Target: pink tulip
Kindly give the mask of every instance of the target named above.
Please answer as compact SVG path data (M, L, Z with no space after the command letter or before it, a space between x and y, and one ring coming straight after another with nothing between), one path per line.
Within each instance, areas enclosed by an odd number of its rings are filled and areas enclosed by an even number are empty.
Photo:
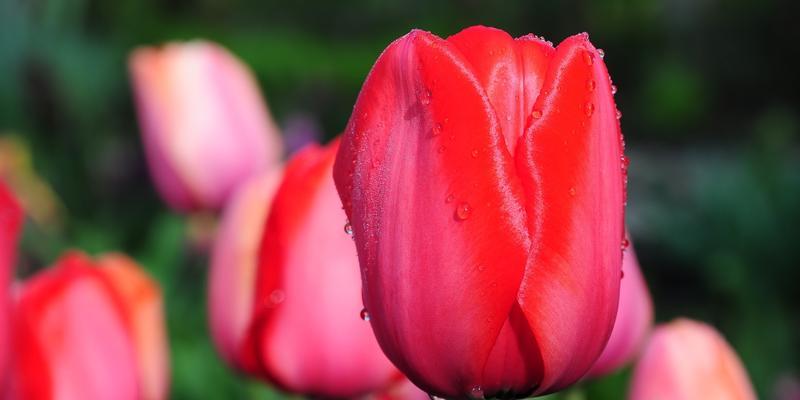
M218 352L231 365L239 369L248 370L246 366L239 363L239 352L252 316L259 246L264 225L275 192L281 179L282 171L276 169L253 178L241 185L226 206L212 249L208 291L208 305L210 330Z
M42 271L21 285L14 309L14 351L8 398L14 400L79 399L83 400L126 399L134 400L140 397L135 348L120 307L122 302L89 258L77 253L67 253L53 267Z
M13 274L18 236L23 220L23 213L16 199L4 183L0 180L0 388L4 387L9 351L11 347L8 326L10 319L9 288L10 280Z
M220 208L238 184L272 166L278 161L283 150L278 131L259 92L257 82L246 66L220 46L209 42L195 41L182 44L168 44L161 48L142 48L133 52L130 59L130 67L144 145L152 175L161 194L168 204L177 210L214 209Z
M284 390L301 394L329 398L350 398L386 390L401 377L380 350L368 323L359 318L362 307L361 284L355 248L351 239L343 230L345 218L331 175L338 141L323 148L313 145L299 152L286 167L284 178L274 198L261 245L256 293L255 316L248 335L249 347L263 369L260 374Z
M686 319L678 319L668 324L657 327L650 338L640 359L635 367L629 399L634 400L750 400L756 398L746 372L734 351L720 334L707 324Z
M620 299L614 327L609 340L601 355L588 374L589 377L595 377L607 374L621 367L630 361L637 355L649 332L653 322L653 306L647 286L639 266L633 247L629 246L624 253L622 270L623 276L620 286Z
M121 300L121 311L134 342L138 367L138 376L141 400L162 400L168 398L169 376L169 353L164 323L163 298L159 284L148 276L135 261L122 254L107 254L98 259L97 264L101 267L97 270L103 274Z

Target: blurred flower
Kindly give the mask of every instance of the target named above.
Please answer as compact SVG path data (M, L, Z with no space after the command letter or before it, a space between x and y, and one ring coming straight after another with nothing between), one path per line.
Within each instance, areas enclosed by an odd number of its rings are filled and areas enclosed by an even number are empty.
M607 374L629 362L638 354L651 328L653 321L653 304L633 248L630 244L623 254L622 278L620 286L620 299L615 324L608 342L603 352L590 371L587 376L596 377Z
M516 39L499 30L476 25L445 39L417 29L391 43L381 54L364 83L342 139L334 170L334 179L353 230L363 278L363 302L372 317L371 325L384 352L413 382L433 395L450 398L521 397L560 390L582 378L600 355L613 328L619 298L626 165L611 81L601 55L584 33L567 38L557 46L531 34Z
M168 398L169 378L169 353L165 325L163 297L159 284L148 276L136 262L123 254L111 253L100 257L97 262L100 271L108 280L121 299L122 312L134 341L138 365L140 388L140 400L162 400Z
M16 292L12 325L14 345L8 395L10 400L65 399L99 400L110 399L129 399L158 400L166 398L168 376L167 353L160 288L131 260L119 254L106 255L96 263L83 254L75 251L64 254L51 268L43 270L19 285Z
M737 399L748 400L756 398L746 372L734 351L720 334L709 325L686 319L678 319L670 323L656 327L635 367L629 396L630 400L655 400L659 399L690 400L733 400Z
M281 179L282 171L276 169L253 178L242 184L227 204L212 249L208 288L208 319L213 340L220 355L231 365L244 370L244 365L238 365L238 353L252 316L259 245L264 226L274 194Z
M27 215L40 227L45 230L59 228L62 222L63 206L49 184L34 171L32 164L30 150L23 142L11 135L2 135L0 139L0 179L5 180L19 198Z
M301 113L297 113L289 116L284 122L284 135L287 153L291 154L309 144L318 142L321 138L321 129L317 121L313 116Z
M349 398L386 391L402 377L380 350L368 323L369 315L362 312L361 287L357 258L353 242L343 229L345 218L331 176L338 141L323 148L312 145L298 152L286 166L283 179L274 198L261 241L255 296L254 316L243 349L243 355L257 358L256 363L246 360L239 362L260 367L257 373L283 389L294 393L327 398Z
M159 48L140 48L133 52L130 59L130 68L142 133L142 137L152 176L163 198L176 210L219 209L239 183L275 165L281 156L282 146L279 133L259 92L257 82L246 66L224 49L210 42L195 41L187 43L172 43Z
M0 177L0 397L2 397L2 390L5 386L6 372L8 364L9 350L12 346L9 339L10 305L9 285L12 278L16 259L16 252L17 242L23 220L23 213L13 194Z

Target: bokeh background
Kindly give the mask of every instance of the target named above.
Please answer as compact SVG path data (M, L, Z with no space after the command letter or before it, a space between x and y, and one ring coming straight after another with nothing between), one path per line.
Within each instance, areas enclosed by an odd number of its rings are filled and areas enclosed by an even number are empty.
M618 90L617 98L630 159L628 222L644 273L655 298L657 320L666 321L681 315L708 321L721 330L741 356L761 398L774 398L778 387L796 382L800 373L800 244L800 108L799 2L731 0L475 1L308 1L280 2L253 0L0 0L0 164L26 171L39 210L26 227L18 276L23 277L49 264L64 248L79 247L91 252L123 250L139 260L161 282L166 294L173 369L172 399L239 398L283 398L280 394L230 373L213 351L205 322L205 255L197 246L210 218L174 216L156 196L144 163L126 67L127 54L136 46L203 37L223 44L253 68L277 121L287 132L317 131L323 141L343 130L364 76L387 43L416 27L447 36L473 23L498 27L516 36L532 32L557 42L574 33L588 31L594 43L605 50L605 59ZM624 371L569 395L573 398L621 399L629 373Z

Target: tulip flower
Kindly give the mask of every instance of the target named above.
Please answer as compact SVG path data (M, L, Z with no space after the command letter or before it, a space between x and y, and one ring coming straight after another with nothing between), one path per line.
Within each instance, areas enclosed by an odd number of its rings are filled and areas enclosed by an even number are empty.
M286 167L283 179L273 200L261 242L255 295L254 316L243 348L251 350L242 352L257 357L260 375L286 391L322 398L351 398L383 391L402 377L382 353L367 323L360 318L368 319L368 315L362 314L361 285L355 248L350 237L343 230L345 218L331 175L338 142L323 148L313 145L298 152Z
M644 344L653 322L653 306L647 286L639 266L633 247L629 246L624 252L622 269L623 277L621 281L619 305L613 330L604 350L588 374L589 378L605 375L623 366L634 358Z
M448 398L517 397L554 391L576 382L591 368L610 335L616 313L620 281L625 159L611 82L600 52L589 41L586 33L570 37L556 47L532 35L514 39L501 30L473 26L445 40L417 29L395 41L382 53L365 81L343 137L333 173L336 185L353 230L363 277L363 300L377 339L388 358L418 386L433 395Z
M16 247L19 233L23 219L23 213L15 197L2 181L0 181L0 388L4 387L9 351L11 347L8 328L10 320L9 286L13 273L16 255Z
M99 272L103 274L121 300L120 304L123 317L126 321L128 330L134 342L138 367L138 377L141 400L162 400L168 398L169 376L169 353L164 323L163 298L159 285L145 273L135 261L124 255L113 253L98 258Z
M699 322L686 319L678 319L668 324L656 327L634 369L629 400L640 400L667 399L674 400L705 400L710 399L743 400L757 399L746 372L734 351L720 334L709 325Z
M216 347L221 356L232 366L247 371L248 367L240 363L240 349L252 317L258 260L258 251L265 221L275 192L281 179L282 171L272 170L245 182L234 194L226 207L212 248L208 292L208 310L210 331Z
M140 396L134 343L120 309L121 301L103 276L87 257L77 253L68 253L59 260L54 267L42 271L21 285L15 305L13 326L14 352L9 385L11 400L66 399L99 400L108 399L136 399Z
M171 207L181 211L220 208L238 184L276 164L283 152L278 131L259 92L256 81L246 66L221 47L210 42L196 41L182 44L169 44L160 49L142 48L133 52L130 59L130 67L144 145L151 173L162 196Z

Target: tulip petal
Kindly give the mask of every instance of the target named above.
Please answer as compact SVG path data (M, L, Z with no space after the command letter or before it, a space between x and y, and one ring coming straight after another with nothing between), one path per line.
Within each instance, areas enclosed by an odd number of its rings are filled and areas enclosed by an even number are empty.
M519 139L523 134L526 122L540 89L549 60L553 52L552 46L541 39L531 36L514 39L502 30L481 26L474 26L464 30L446 39L456 47L471 65L471 69L484 89L496 113L509 153L514 154Z
M454 397L468 393L481 384L483 367L515 301L530 245L521 182L514 176L514 162L504 143L498 119L486 94L464 58L453 45L426 32L414 31L392 43L377 61L363 87L342 142L334 172L336 184L353 227L364 281L363 298L383 351L417 386L439 396Z
M313 146L302 150L287 165L284 179L275 196L262 241L256 294L258 315L256 323L257 349L267 376L285 389L297 393L326 398L354 398L383 388L399 377L397 371L382 353L368 324L358 317L363 306L360 296L361 283L355 247L350 237L344 232L345 216L331 176L333 163L338 146L338 140L324 148Z
M9 285L13 274L16 256L16 250L19 233L23 220L23 213L21 208L14 196L6 185L0 180L0 387L3 386L9 353L10 346L9 329L9 314L10 310Z
M623 236L623 180L621 137L609 77L601 58L586 35L576 35L565 40L557 47L544 81L541 93L535 104L530 126L517 150L518 170L530 200L528 207L533 219L532 250L520 289L519 302L530 324L542 354L545 374L537 393L552 391L578 380L591 366L602 350L610 334L617 308L621 262L620 246Z

